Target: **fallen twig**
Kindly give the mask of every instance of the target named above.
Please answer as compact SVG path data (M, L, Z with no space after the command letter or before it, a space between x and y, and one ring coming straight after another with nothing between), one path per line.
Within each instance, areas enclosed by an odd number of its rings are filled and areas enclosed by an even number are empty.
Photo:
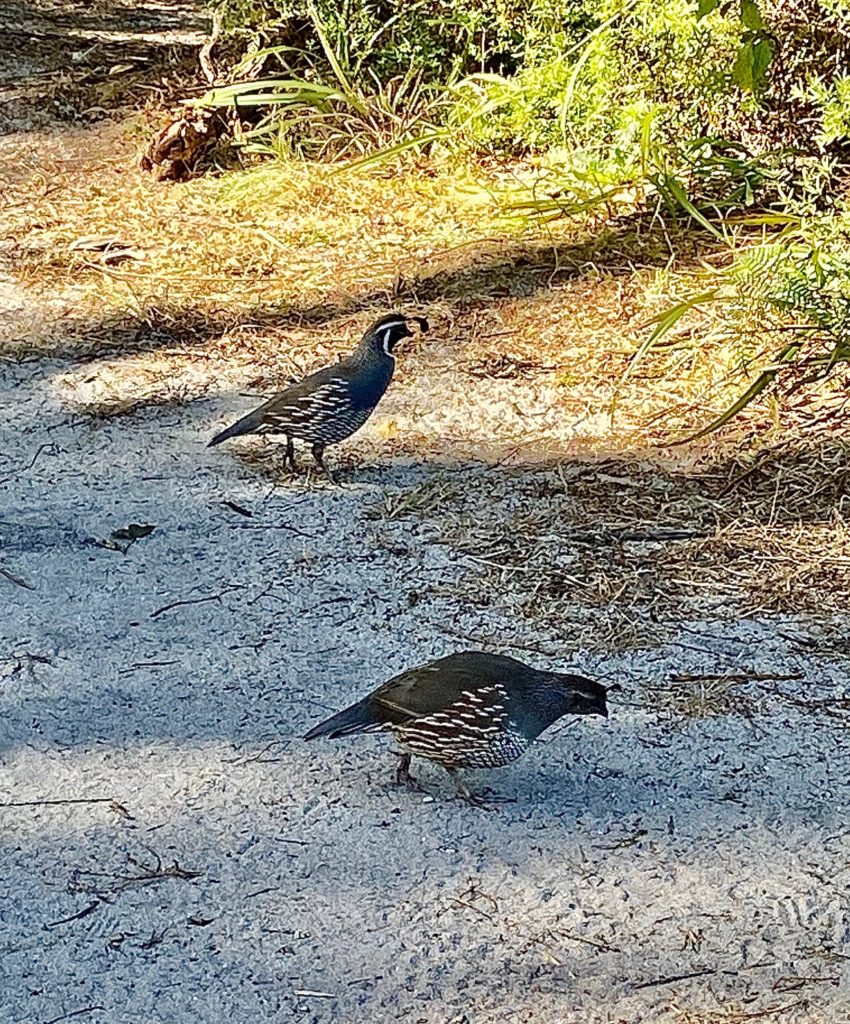
M632 835L624 838L610 845L596 845L592 848L607 851L612 851L632 846L638 843L644 837L648 834L648 829L640 828Z
M179 660L168 660L166 661L157 661L139 662L133 663L127 671L131 671L137 669L145 667L164 667L179 664Z
M279 887L277 886L270 886L245 895L244 899L250 899L266 893L274 891L278 891Z
M138 874L125 874L90 871L78 871L77 876L88 876L92 879L99 878L111 879L111 883L99 890L93 881L77 883L72 891L89 892L102 898L105 893L116 895L133 886L154 884L168 879L193 880L201 876L204 872L182 868L176 860L170 865L163 867L161 858L156 852L146 847L156 861L153 866L141 862L128 855L129 862L138 869Z
M84 908L80 911L68 917L51 922L45 925L46 928L52 928L78 920L82 919L90 915L101 906L101 901L97 900Z
M27 465L18 467L12 475L0 479L0 484L6 483L14 479L21 473L26 472L34 466L43 450L52 449L56 452L56 445L53 443L45 443L39 446L29 463Z
M22 577L1 565L0 566L0 574L19 586L26 589L35 590L35 586Z
M115 798L107 797L101 798L75 798L41 799L35 800L6 802L0 803L0 809L7 808L35 806L58 805L84 804L93 803L103 803L116 804Z
M559 930L557 931L550 931L549 933L553 940L559 937L569 940L585 944L604 952L622 952L622 949L605 942L591 939L568 932Z
M215 601L219 601L226 594L234 590L243 589L242 587L232 586L227 588L220 593L204 597L192 599L183 599L172 602L163 606L151 613L150 618L154 619L165 612L178 607L186 606Z
M717 973L717 969L702 969L696 971L664 977L645 982L635 984L633 989L640 990L661 986L679 981L686 980L713 975Z
M253 517L253 512L236 503L229 500L223 500L222 504L238 514L249 518Z
M179 607L215 601L219 600L221 595L214 595L202 598L179 600L168 604L159 608L151 614L150 618L154 619L165 612L173 609Z
M59 1021L63 1021L75 1017L97 1011L104 1011L105 1007L98 1005L93 1005L88 1007L82 1008L53 1018L48 1021L45 1021L44 1024L58 1024Z

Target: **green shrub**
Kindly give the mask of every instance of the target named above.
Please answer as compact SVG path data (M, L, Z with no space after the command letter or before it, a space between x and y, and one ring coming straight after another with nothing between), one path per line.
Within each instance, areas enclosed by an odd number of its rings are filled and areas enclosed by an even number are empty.
M596 26L581 42L542 62L536 54L513 79L477 76L464 83L458 103L457 121L464 124L470 146L503 151L544 150L556 146L604 151L614 163L634 161L638 155L643 124L652 113L657 137L686 138L720 131L732 103L731 72L739 42L738 26L730 19L697 20L693 6L688 0L612 0L585 4L595 12ZM472 117L476 102L481 106L481 117Z
M362 72L380 84L414 69L424 81L445 84L478 70L511 74L538 53L552 53L566 41L579 39L595 21L586 11L587 4L552 0L381 0L315 0L312 4L299 0L216 0L210 5L221 14L226 30L260 33L268 43L286 43L315 58L322 54L313 26L313 14L320 21L345 70Z
M850 251L848 245L850 214L845 209L836 214L815 216L792 222L775 238L730 250L729 264L719 269L707 268L695 284L700 289L654 318L655 329L633 358L633 367L654 348L677 343L669 336L694 309L701 309L705 315L703 332L691 335L693 344L700 345L705 332L731 348L743 376L750 381L736 401L690 438L704 437L727 423L763 393L789 394L829 378L841 370L844 381L850 358Z
M696 137L731 139L752 153L786 147L821 156L823 149L849 156L850 4L845 0L634 0L378 0L211 0L229 31L253 34L254 44L275 48L283 73L265 68L264 77L302 78L319 86L340 87L364 102L398 89L398 83L416 82L416 90L403 102L428 106L427 122L434 123L435 90L446 93L438 115L452 146L498 154L569 152L570 162L625 181L639 165L648 119L654 147L680 148ZM296 141L319 123L293 128L293 111L287 108L275 116L283 135ZM421 112L406 110L404 124L421 117Z
M846 142L850 137L850 77L842 76L829 83L818 78L811 82L808 89L808 95L819 111L820 119L820 130L817 137L817 141L821 147L825 148L836 142Z

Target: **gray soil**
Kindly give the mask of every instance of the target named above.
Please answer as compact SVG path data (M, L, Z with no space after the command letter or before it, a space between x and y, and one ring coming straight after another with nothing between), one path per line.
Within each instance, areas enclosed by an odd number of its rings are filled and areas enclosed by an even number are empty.
M465 407L463 387L445 391L446 410L433 400L433 383L404 368L373 422L331 461L346 463L338 488L306 476L272 480L233 446L206 450L211 433L249 407L236 386L212 400L97 420L69 409L66 379L111 372L107 358L81 364L48 359L0 363L0 697L0 1021L204 1022L531 1022L535 1024L850 1020L850 834L846 805L850 759L840 703L847 689L845 664L813 654L801 622L695 621L669 623L669 640L649 649L611 652L569 649L551 624L545 628L457 593L456 581L473 579L477 567L420 518L386 520L375 509L414 486L448 471L485 495L505 471L470 444L464 461L399 455L381 438L380 423L417 406L423 433L437 436L445 421L478 434L484 404ZM396 788L390 744L380 737L303 743L306 728L406 666L472 645L514 654L541 667L571 668L623 686L608 719L560 723L511 768L469 777L515 801L489 810L463 804L438 768L414 764L425 792ZM652 689L674 675L759 674L739 712L692 719L653 709ZM25 336L39 311L11 274L0 286L6 336ZM500 383L505 403L528 410L539 397L520 379ZM153 532L120 551L110 535L132 523L154 525ZM495 524L506 511L481 499L481 525ZM531 465L523 471L546 482L555 470Z

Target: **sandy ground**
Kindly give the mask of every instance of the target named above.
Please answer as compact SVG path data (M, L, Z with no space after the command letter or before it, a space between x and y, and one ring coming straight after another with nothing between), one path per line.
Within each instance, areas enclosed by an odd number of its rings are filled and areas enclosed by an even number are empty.
M797 708L791 701L840 694L847 683L843 667L795 654L795 623L684 623L678 637L663 648L609 655L561 649L556 636L441 593L469 566L416 520L375 520L374 506L446 467L391 455L380 438L380 419L414 399L421 382L403 373L380 415L354 446L344 483L336 489L303 478L276 486L227 450L203 448L211 430L246 402L236 396L98 422L76 416L59 400L69 365L40 361L4 366L0 479L2 564L32 588L2 577L0 761L2 1021L46 1021L81 1009L104 1021L259 1020L574 1021L737 1020L736 1012L792 1021L846 1020L848 926L845 722ZM455 632L540 646L549 656L513 650L540 665L572 666L626 685L610 719L557 727L518 764L485 779L518 801L496 812L457 803L439 771L420 769L434 799L394 788L393 761L380 738L306 745L298 738L306 727L398 669L460 647ZM766 685L750 718L732 716L686 721L647 712L642 688L675 672L803 673L803 681ZM131 522L155 527L125 553L97 545ZM466 466L470 485L500 471ZM251 518L234 513L224 500L251 510ZM47 806L41 800L92 801Z
M820 704L847 691L846 663L815 656L800 640L812 624L790 621L674 621L665 644L638 651L573 650L557 633L460 595L454 583L475 578L476 566L426 521L379 514L411 488L449 472L482 492L481 525L497 524L507 511L485 501L506 469L498 464L516 421L535 415L541 450L570 459L572 427L548 416L546 390L523 377L498 383L458 380L435 337L442 376L424 375L420 356L407 361L373 422L332 460L345 463L339 488L305 477L276 481L232 448L205 449L210 433L250 406L245 367L225 377L187 358L186 379L207 375L208 398L99 420L79 413L86 399L145 384L146 355L0 362L0 567L0 745L0 1021L44 1024L65 1019L162 1024L202 1021L603 1024L850 1021L850 827L847 823L847 719ZM462 804L438 769L417 766L428 795L397 789L385 739L305 743L298 738L310 725L403 667L471 645L463 636L546 667L576 669L623 685L608 720L559 724L508 770L472 776L516 801L491 811ZM746 713L692 719L653 709L652 687L677 674L737 673L770 677L747 688ZM36 330L47 304L73 298L26 293L9 266L0 283L1 332L7 340ZM132 522L156 527L124 551L103 544ZM414 425L427 444L403 453L389 436ZM522 472L545 487L557 469L530 461Z

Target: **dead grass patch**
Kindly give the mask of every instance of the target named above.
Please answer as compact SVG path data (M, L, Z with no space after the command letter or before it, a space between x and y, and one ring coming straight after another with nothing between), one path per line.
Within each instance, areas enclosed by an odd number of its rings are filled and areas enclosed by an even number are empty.
M389 521L416 516L427 516L435 514L459 496L461 485L459 481L450 479L442 472L410 489L389 493L379 502L372 505L367 513L371 518Z
M752 681L735 675L710 677L674 677L664 684L647 686L645 693L646 704L652 710L671 713L678 717L689 719L729 715L751 717L757 708L761 694L754 687Z
M421 310L433 323L419 365L410 353L403 369L427 380L422 390L464 401L464 378L482 397L490 380L507 436L491 437L496 447L539 458L549 445L575 453L540 468L447 471L408 491L390 495L371 512L386 522L417 516L433 522L440 540L460 553L471 573L447 584L469 601L502 604L523 618L550 624L583 646L620 647L656 642L670 622L700 615L841 611L850 582L846 495L848 448L838 437L847 392L835 384L784 409L766 402L739 423L736 435L680 454L655 447L704 422L738 390L740 363L711 338L701 345L696 328L628 373L631 356L646 337L646 321L666 303L671 276L694 266L704 243L685 232L665 232L637 217L588 226L552 225L536 234L500 218L491 199L499 176L476 167L415 165L402 172L334 176L330 167L271 164L240 174L179 184L155 184L134 169L132 147L110 134L108 155L77 142L42 157L39 170L18 166L4 194L9 232L5 257L32 289L70 299L51 325L2 342L2 355L120 361L109 385L75 405L97 416L125 415L146 406L182 404L206 393L202 380L263 396L337 355L371 317L391 306ZM449 439L419 437L414 409L398 437L418 452L450 450ZM243 462L278 479L276 455L254 446L238 452ZM107 260L79 240L117 237L132 259ZM474 427L487 442L495 421Z
M110 155L81 148L55 153L50 174L18 174L9 186L7 262L30 288L73 297L74 316L0 343L0 354L13 359L57 355L91 360L108 348L131 351L190 343L229 363L266 365L279 345L315 344L318 363L323 339L308 328L321 325L340 335L352 324L396 305L425 312L436 327L428 341L442 340L456 370L478 379L548 382L552 421L606 420L608 430L632 448L704 422L735 391L734 368L709 347L663 352L626 379L629 360L646 336L646 322L665 300L663 287L674 246L678 269L693 265L706 243L690 232L669 228L666 232L638 217L582 226L565 223L532 230L500 216L492 196L502 183L497 173L458 164L438 170L425 162L402 171L336 175L326 166L273 164L242 173L178 184L156 184L136 170L132 146L109 135ZM115 260L80 246L92 237L119 238L125 258Z
M420 514L436 522L440 541L458 551L470 571L455 584L471 602L498 605L552 629L586 647L612 649L656 643L680 619L768 614L842 614L850 582L850 534L845 516L845 466L850 453L850 444L836 439L792 450L786 442L755 456L748 467L738 457L699 471L642 462L557 463L546 470L468 473L463 486L441 491L439 501L418 502L419 488L405 508L408 514ZM702 698L706 706L734 698L719 684ZM696 700L680 692L676 701Z

